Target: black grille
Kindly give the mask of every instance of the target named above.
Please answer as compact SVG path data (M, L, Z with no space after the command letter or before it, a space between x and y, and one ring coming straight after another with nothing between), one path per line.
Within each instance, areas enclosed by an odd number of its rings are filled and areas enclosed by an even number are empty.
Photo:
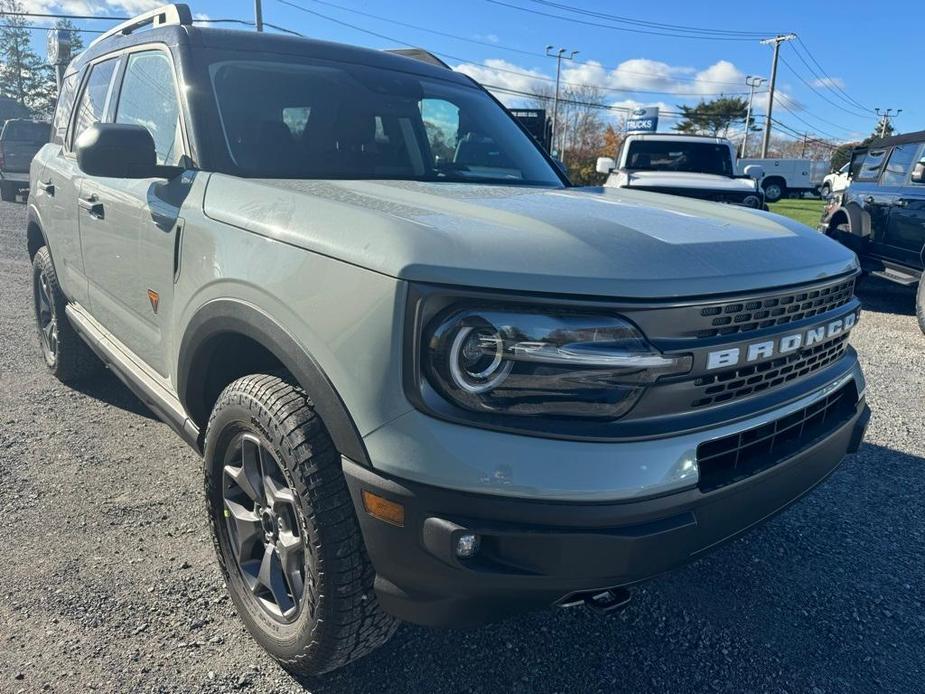
M732 435L700 444L697 450L699 474L698 487L705 492L737 482L768 469L792 456L828 435L850 419L855 410L857 392L852 382L805 408L772 422Z
M853 298L855 279L851 278L831 285L808 287L798 290L740 301L721 303L699 308L699 323L701 327L694 332L695 336L701 338L742 333L785 324L822 314L847 304Z
M698 394L690 406L697 408L725 402L758 393L813 373L838 360L844 353L847 347L848 335L844 334L825 342L777 359L750 366L718 372L700 377L693 382Z

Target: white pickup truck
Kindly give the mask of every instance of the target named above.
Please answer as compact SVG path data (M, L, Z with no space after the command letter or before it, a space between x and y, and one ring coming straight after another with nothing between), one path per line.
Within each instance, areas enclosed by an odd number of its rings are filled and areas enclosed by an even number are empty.
M764 207L764 196L758 184L764 175L760 167L752 167L743 175L737 175L735 169L735 150L731 142L722 138L663 133L628 135L624 141L616 163L612 158L602 157L597 160L597 172L609 174L604 186L636 189L741 205L760 209Z
M761 166L765 172L765 176L761 183L767 201L774 202L792 194L800 194L808 192L818 193L823 182L825 175L829 173L829 166L827 162L804 159L774 159L746 158L738 160L737 169L739 173L744 173L746 167L756 165Z

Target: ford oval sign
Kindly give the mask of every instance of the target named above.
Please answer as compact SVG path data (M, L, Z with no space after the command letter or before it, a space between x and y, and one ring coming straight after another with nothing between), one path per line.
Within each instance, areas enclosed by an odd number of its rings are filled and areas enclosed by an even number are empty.
M634 108L626 122L626 130L628 133L651 132L656 132L657 130L659 115L659 106Z

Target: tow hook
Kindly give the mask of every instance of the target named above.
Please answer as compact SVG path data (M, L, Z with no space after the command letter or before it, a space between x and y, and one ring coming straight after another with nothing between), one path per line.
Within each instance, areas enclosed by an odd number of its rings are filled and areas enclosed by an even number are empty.
M599 615L608 615L621 610L627 606L631 600L632 595L629 589L623 587L572 595L566 600L560 603L560 607L570 607L584 605Z

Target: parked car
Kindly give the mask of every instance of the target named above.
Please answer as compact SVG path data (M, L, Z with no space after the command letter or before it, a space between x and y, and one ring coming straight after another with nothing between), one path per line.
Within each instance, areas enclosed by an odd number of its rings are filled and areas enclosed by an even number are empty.
M757 183L763 176L762 167L751 167L745 176L735 174L735 150L731 142L722 138L663 133L649 134L632 134L625 138L616 163L612 158L602 157L597 160L597 171L608 175L605 186L658 192L719 202L738 204L759 209L764 207L764 197Z
M826 208L819 229L857 253L865 272L905 285L918 285L916 308L920 326L925 332L925 282L921 282L925 265L925 130L880 140L854 152L848 169L852 172L850 185Z
M389 640L399 619L432 626L476 624L530 609L585 605L602 613L625 605L630 586L691 560L778 512L822 481L861 443L869 416L864 377L848 338L861 309L852 289L858 269L855 254L796 222L738 207L622 189L572 187L548 155L482 87L463 74L414 58L296 37L195 26L185 4L162 7L108 30L67 68L53 136L32 162L27 234L39 341L48 370L66 383L92 376L103 361L204 458L206 507L221 570L233 603L255 639L288 669L320 673L352 661Z
M802 159L744 158L737 161L737 171L743 175L748 166L761 166L765 173L761 185L768 202L775 202L787 196L809 193L818 194L829 166L824 162Z
M826 175L823 180L820 190L820 195L824 198L828 198L834 193L841 192L848 186L850 179L849 174L850 160L837 170Z
M40 121L20 119L10 119L5 122L0 133L0 198L4 201L12 201L21 193L29 189L29 166L34 156L44 144L49 141L49 123Z

